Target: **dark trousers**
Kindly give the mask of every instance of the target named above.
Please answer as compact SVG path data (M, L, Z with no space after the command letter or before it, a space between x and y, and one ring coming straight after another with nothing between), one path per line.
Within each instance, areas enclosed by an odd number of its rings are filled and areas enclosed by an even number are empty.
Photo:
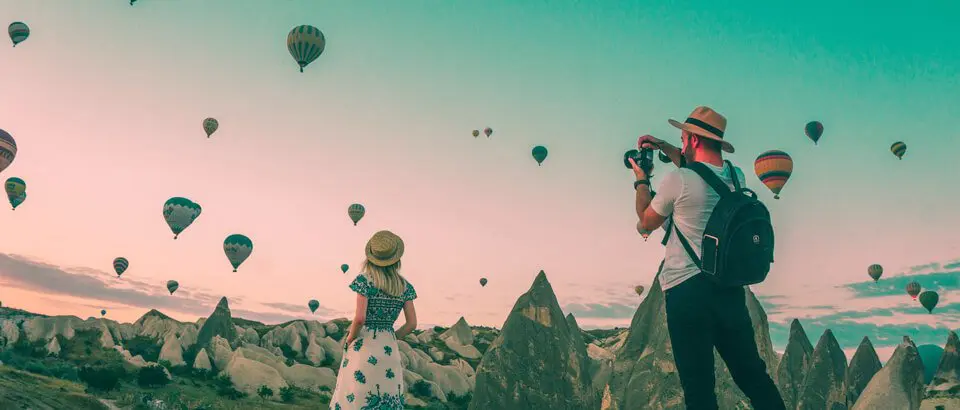
M667 321L675 361L687 410L717 410L718 406L715 390L715 376L714 347L725 362L735 383L748 398L755 410L785 410L785 405L778 389L767 371L765 363L759 354L750 317L746 305L744 288L740 287L722 287L716 285L701 273L667 290L665 294Z

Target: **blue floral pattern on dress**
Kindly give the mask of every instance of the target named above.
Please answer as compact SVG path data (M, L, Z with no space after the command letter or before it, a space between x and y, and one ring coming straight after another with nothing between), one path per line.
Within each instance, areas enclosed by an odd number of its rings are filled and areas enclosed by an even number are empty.
M373 365L376 365L378 361L376 357L371 355L368 359L367 362Z
M346 396L347 400L352 403L355 399L355 395L353 394L348 394L350 395Z
M389 346L384 346L384 349L385 355L389 356L392 354L392 350L394 350Z
M359 352L363 345L363 338L358 338L354 343L353 349L355 352Z
M383 331L394 332L393 327L401 312L405 303L417 298L416 291L410 283L406 282L403 293L398 297L386 293L375 287L369 278L363 274L359 274L349 286L354 291L368 298L364 326L369 329L374 330L374 337L376 337L376 331Z
M386 370L385 377L388 379L393 379L395 376L394 370L389 368Z
M405 400L402 393L396 395L388 393L381 393L379 385L377 385L377 392L368 392L365 398L365 405L360 408L362 410L404 410Z
M361 384L365 384L366 382L366 378L364 374L360 371L358 370L354 372L354 377L357 382Z

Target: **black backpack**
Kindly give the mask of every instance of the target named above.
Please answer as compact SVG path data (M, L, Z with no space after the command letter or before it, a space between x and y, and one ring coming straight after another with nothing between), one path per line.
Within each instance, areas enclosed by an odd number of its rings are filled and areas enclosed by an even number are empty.
M734 187L732 191L714 172L701 163L693 162L684 166L694 171L709 185L720 194L720 199L712 211L705 228L701 246L703 258L697 256L684 236L674 224L671 215L662 244L666 245L671 231L676 231L677 236L689 256L700 270L715 282L725 286L740 286L756 284L765 280L773 260L774 234L769 212L763 203L758 200L755 192L747 188L741 188L733 165L728 161L724 161L732 176Z

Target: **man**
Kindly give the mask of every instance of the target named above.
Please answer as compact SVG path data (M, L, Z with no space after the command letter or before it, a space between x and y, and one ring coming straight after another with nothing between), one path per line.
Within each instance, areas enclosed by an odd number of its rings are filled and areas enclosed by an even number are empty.
M639 138L637 147L659 149L679 167L665 176L652 202L648 175L630 158L636 178L636 211L643 229L651 231L661 227L669 216L665 258L658 278L665 293L667 322L677 369L688 410L718 409L715 387L714 347L726 363L735 382L757 410L782 410L785 405L759 354L746 304L744 287L723 287L706 278L686 251L673 230L678 230L688 241L694 253L700 256L701 240L706 224L720 197L694 170L683 167L684 163L699 162L704 164L729 186L733 186L733 175L738 178L740 186L745 186L744 175L738 167L725 169L722 152L734 153L734 147L723 138L727 119L710 108L702 106L696 108L683 124L669 119L670 124L681 130L681 149L647 134Z

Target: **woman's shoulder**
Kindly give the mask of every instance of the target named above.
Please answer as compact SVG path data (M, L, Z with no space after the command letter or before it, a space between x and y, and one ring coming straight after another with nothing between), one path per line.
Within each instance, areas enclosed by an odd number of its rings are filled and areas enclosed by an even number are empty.
M404 301L408 301L413 300L417 298L417 294L415 289L411 282L404 278L405 286L404 291L401 297Z
M366 275L361 273L356 276L349 286L351 290L365 296L371 296L377 293L378 291L374 285L372 280Z

